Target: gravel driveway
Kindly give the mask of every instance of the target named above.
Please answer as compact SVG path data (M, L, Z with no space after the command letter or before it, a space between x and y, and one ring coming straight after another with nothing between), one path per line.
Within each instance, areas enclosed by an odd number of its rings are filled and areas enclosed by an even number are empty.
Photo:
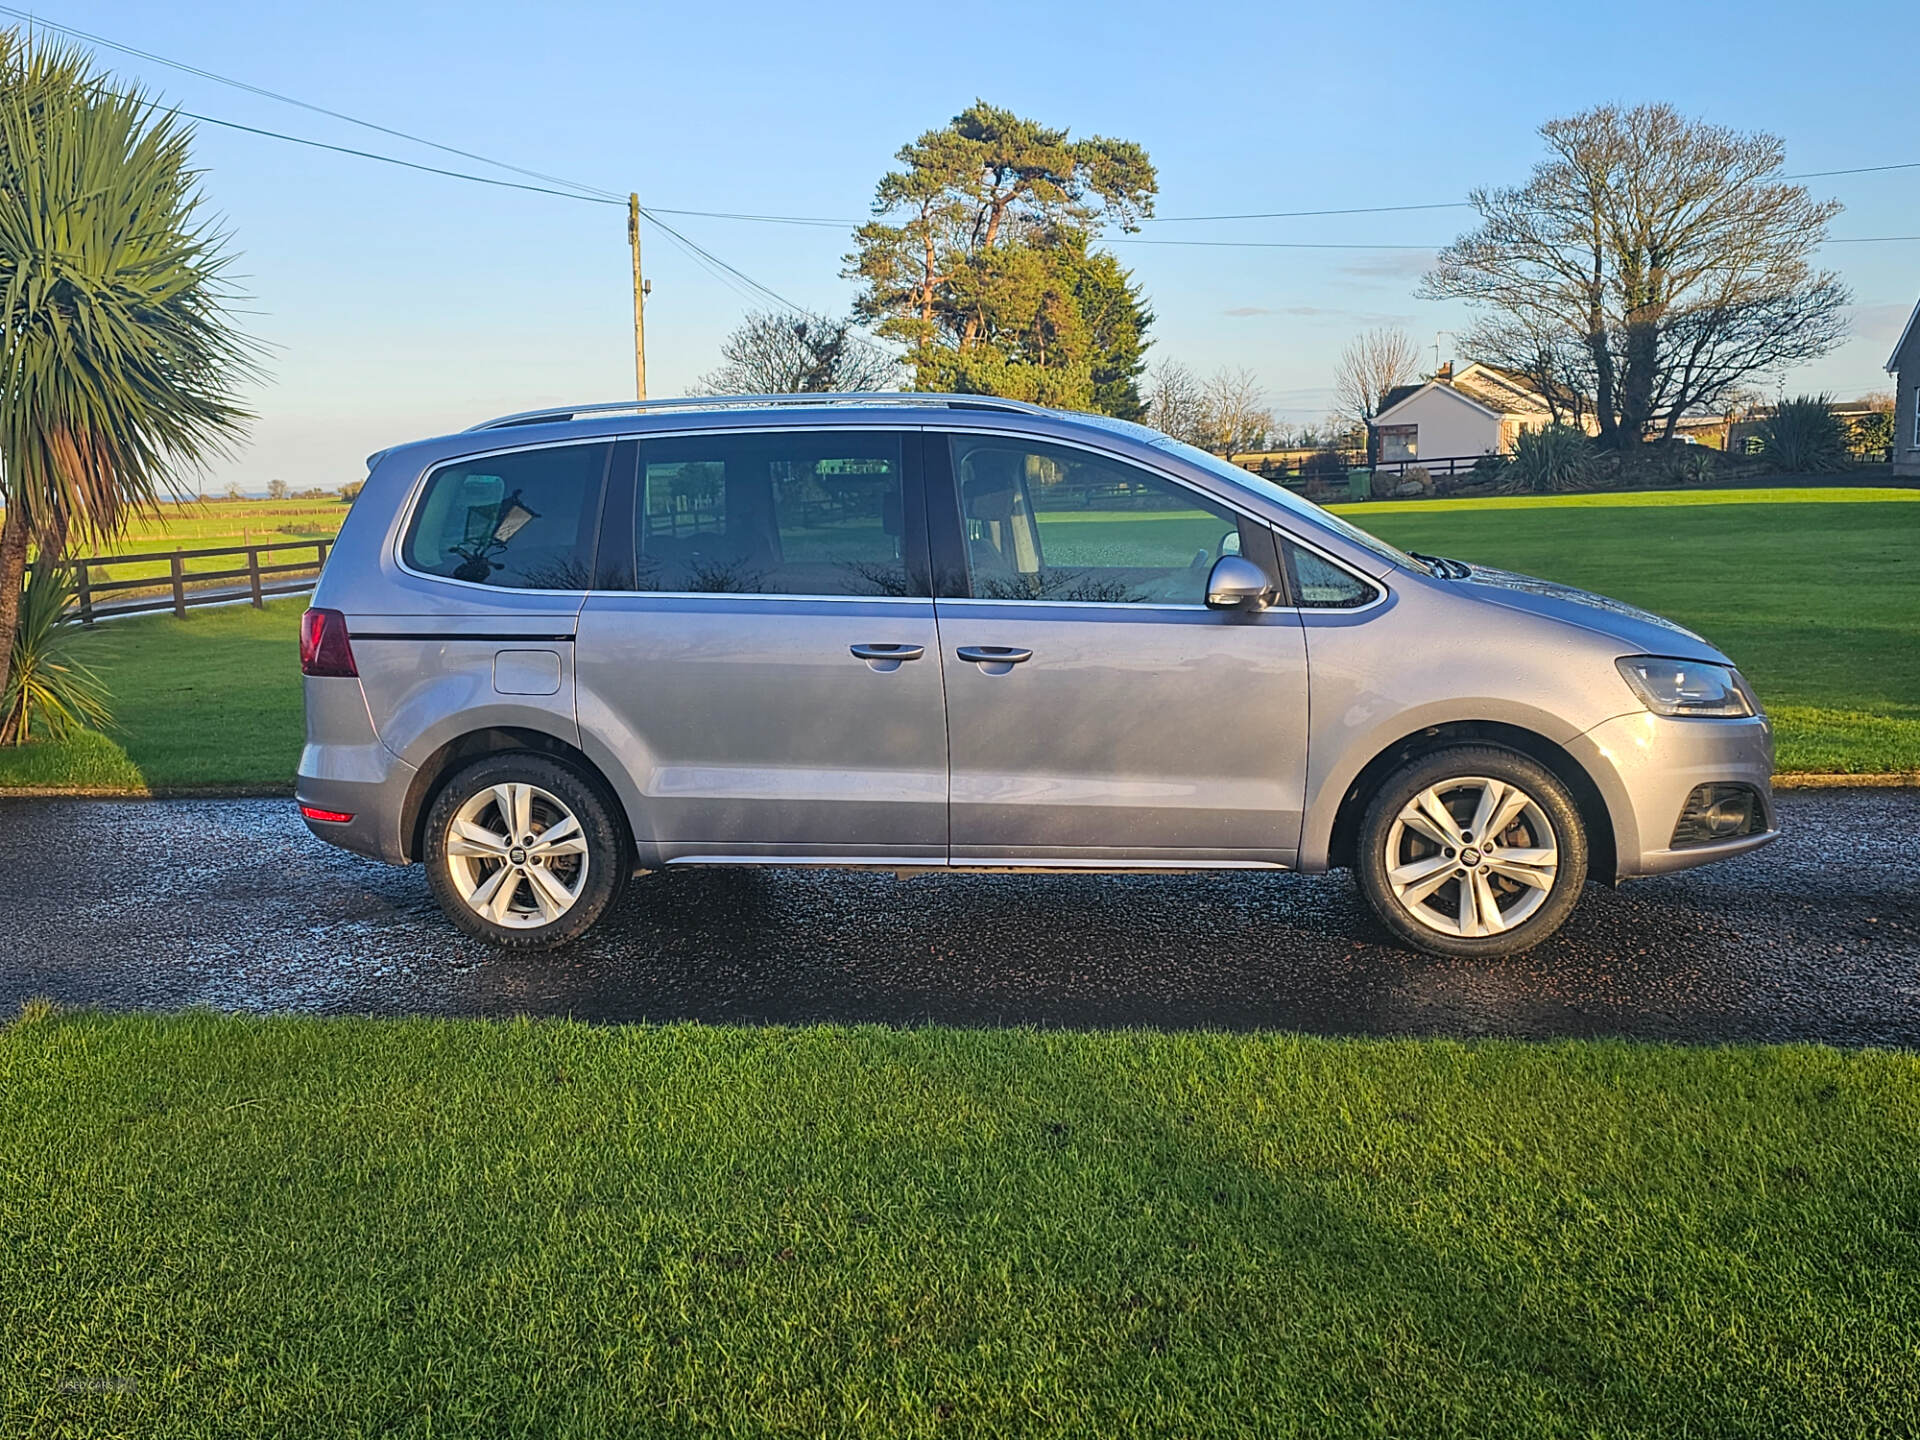
M1521 959L1475 963L1418 957L1389 943L1345 875L931 876L902 881L865 872L671 870L640 878L594 936L560 955L503 958L458 936L433 909L421 871L365 862L312 840L286 800L0 800L0 900L9 934L0 961L0 1008L40 994L73 1006L469 1016L566 1014L593 1020L1271 1028L1338 1034L1632 1036L1689 1041L1812 1040L1844 1045L1920 1046L1920 790L1786 792L1778 803L1786 838L1754 856L1613 891L1594 887L1562 934Z

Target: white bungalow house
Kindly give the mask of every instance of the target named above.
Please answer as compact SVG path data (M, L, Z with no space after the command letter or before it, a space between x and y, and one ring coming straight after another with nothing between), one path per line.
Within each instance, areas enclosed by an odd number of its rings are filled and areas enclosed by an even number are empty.
M1920 303L1915 308L1885 367L1888 374L1894 378L1896 398L1892 461L1893 474L1901 477L1920 476Z
M1515 372L1476 362L1455 372L1450 362L1426 383L1392 390L1372 424L1379 442L1380 467L1400 471L1439 463L1451 470L1464 469L1479 456L1505 452L1520 431L1543 428L1551 422L1552 411L1532 382Z

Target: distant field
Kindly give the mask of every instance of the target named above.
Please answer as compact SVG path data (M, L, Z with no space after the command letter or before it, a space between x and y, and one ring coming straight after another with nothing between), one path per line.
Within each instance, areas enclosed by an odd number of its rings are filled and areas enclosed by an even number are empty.
M85 549L76 553L109 556L235 546L265 545L328 538L337 534L350 508L337 498L328 500L213 500L162 504L157 515L139 518L124 536L104 547ZM93 568L92 579L166 579L171 571L166 561ZM232 559L186 560L186 574L236 568Z

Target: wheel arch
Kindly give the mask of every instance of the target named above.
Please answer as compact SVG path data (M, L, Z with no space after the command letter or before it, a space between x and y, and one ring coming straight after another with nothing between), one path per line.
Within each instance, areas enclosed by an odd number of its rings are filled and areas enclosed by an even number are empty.
M506 753L532 753L558 760L576 771L600 792L600 797L615 820L629 856L633 854L634 840L626 808L605 775L582 750L555 736L538 730L505 725L475 729L447 741L422 762L409 784L401 813L400 836L405 861L420 861L425 851L426 820L446 780L471 760Z
M1493 745L1511 750L1543 765L1568 788L1586 833L1589 852L1589 877L1612 885L1618 872L1614 818L1598 785L1582 764L1561 745L1527 728L1499 721L1451 721L1426 727L1397 739L1370 759L1349 784L1336 811L1328 843L1328 868L1352 868L1356 862L1358 834L1369 803L1389 776L1408 763L1459 744Z

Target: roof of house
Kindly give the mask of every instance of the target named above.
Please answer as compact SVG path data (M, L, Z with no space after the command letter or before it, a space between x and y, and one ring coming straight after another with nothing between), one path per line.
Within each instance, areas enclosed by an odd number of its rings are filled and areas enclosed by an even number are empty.
M1518 409L1535 412L1550 408L1538 387L1530 378L1518 372L1474 361L1455 374L1452 382L1457 389L1504 413L1513 413Z
M1916 325L1920 325L1920 302L1917 302L1914 310L1911 315L1884 368L1887 374L1896 374L1899 357L1916 329Z
M1518 414L1534 416L1551 408L1532 380L1519 372L1479 362L1472 362L1456 372L1436 376L1421 384L1394 387L1383 396L1382 406L1374 421L1378 423L1415 396L1433 389L1443 389L1491 415L1502 417Z
M1373 421L1377 425L1388 420L1390 416L1414 400L1431 392L1441 392L1453 399L1497 419L1507 413L1502 409L1496 408L1469 394L1457 385L1444 380L1434 379L1412 389L1409 393L1392 405L1382 409Z

